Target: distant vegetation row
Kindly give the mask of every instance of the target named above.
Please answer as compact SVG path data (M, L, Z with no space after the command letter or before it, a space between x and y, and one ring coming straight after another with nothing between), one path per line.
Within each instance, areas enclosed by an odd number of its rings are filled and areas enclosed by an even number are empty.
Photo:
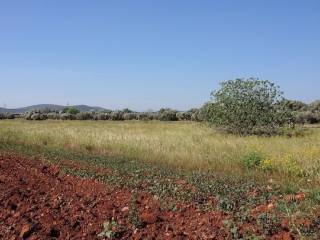
M52 111L48 109L40 111L31 111L21 115L5 114L1 114L0 118L10 118L21 117L30 120L44 120L48 119L71 120L113 120L117 121L126 120L149 120L172 121L205 121L227 132L239 135L274 135L281 134L285 131L295 129L296 124L314 124L320 122L320 101L316 101L310 104L306 104L299 101L288 100L283 97L283 93L278 86L267 80L260 80L252 77L248 79L238 79L221 82L221 88L211 93L211 100L198 109L192 109L188 111L182 112L167 108L160 109L158 112L136 112L126 109L119 111L106 110L95 112L81 112L73 107L68 107L60 111Z
M149 120L172 121L205 121L209 118L208 114L210 103L206 103L202 108L194 108L183 112L167 108L163 108L156 112L135 112L129 109L117 110L118 111L106 110L97 112L91 111L85 112L81 112L74 108L73 107L67 108L61 111L51 111L50 109L42 110L35 110L22 114L0 113L0 119L5 119L24 118L28 120L44 120L48 119L59 120L113 120L117 121L126 120ZM300 101L289 100L285 100L285 104L294 115L295 123L302 124L313 124L320 123L320 100L314 102L310 104L307 104Z
M110 110L105 110L96 112L94 111L81 112L75 108L71 107L65 109L61 111L51 111L50 109L44 110L35 110L22 114L9 114L11 113L3 114L0 113L0 119L5 119L24 118L28 120L44 120L48 119L59 120L112 120L116 121L131 120L149 120L172 121L202 121L201 110L195 108L188 111L182 112L167 108L163 108L156 112L135 112L129 109L118 110L114 111Z

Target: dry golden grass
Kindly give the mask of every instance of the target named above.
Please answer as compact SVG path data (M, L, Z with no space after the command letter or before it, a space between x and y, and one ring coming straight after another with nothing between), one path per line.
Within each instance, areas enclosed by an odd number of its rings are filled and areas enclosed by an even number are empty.
M253 171L261 175L282 178L303 175L303 178L309 178L313 181L318 181L320 164L320 128L313 127L306 136L289 138L284 136L266 137L259 137L255 136L243 137L223 134L200 123L188 122L166 122L152 121L148 122L128 121L123 122L101 121L66 121L50 120L41 122L21 120L2 120L0 124L0 140L28 144L67 148L79 151L89 151L107 155L111 155L157 163L161 162L175 167L202 170L209 170L227 174L247 174L243 161L244 156L251 152L257 152L263 156L263 160L258 168Z

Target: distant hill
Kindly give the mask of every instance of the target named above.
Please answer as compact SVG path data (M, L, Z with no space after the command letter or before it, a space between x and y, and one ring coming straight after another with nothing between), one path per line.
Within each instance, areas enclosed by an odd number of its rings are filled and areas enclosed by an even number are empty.
M66 106L57 105L51 104L37 104L39 105L34 105L26 107L14 109L0 108L0 113L7 113L5 112L12 113L24 113L33 110L42 110L49 109L53 111L58 111L63 110ZM77 109L82 112L87 111L92 111L90 110L96 111L100 111L105 110L104 108L92 106L82 105L75 105L73 106L68 106L69 107L73 107Z

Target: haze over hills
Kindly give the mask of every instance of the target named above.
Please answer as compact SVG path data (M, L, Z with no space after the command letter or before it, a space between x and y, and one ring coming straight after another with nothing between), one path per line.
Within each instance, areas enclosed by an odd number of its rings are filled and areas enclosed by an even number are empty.
M49 109L53 111L58 111L62 110L67 107L73 107L77 109L82 112L87 111L92 111L90 110L96 111L100 111L105 110L105 109L101 107L82 105L66 106L50 104L37 104L39 105L35 105L19 108L14 109L0 108L0 113L7 113L5 112L11 113L15 113L20 114L18 113L23 113L34 110L42 110Z

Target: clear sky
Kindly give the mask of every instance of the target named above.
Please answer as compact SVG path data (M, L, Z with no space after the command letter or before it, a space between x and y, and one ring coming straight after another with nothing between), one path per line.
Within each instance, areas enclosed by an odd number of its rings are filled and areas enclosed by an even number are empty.
M314 0L173 0L85 0L25 1L0 1L0 105L11 108L41 103L66 104L81 104L96 105L114 109L128 107L134 110L158 109L162 107L170 107L183 110L192 107L198 107L209 98L210 92L218 87L220 81L242 77L257 77L274 81L281 86L287 97L303 100L308 102L320 98L320 0Z

